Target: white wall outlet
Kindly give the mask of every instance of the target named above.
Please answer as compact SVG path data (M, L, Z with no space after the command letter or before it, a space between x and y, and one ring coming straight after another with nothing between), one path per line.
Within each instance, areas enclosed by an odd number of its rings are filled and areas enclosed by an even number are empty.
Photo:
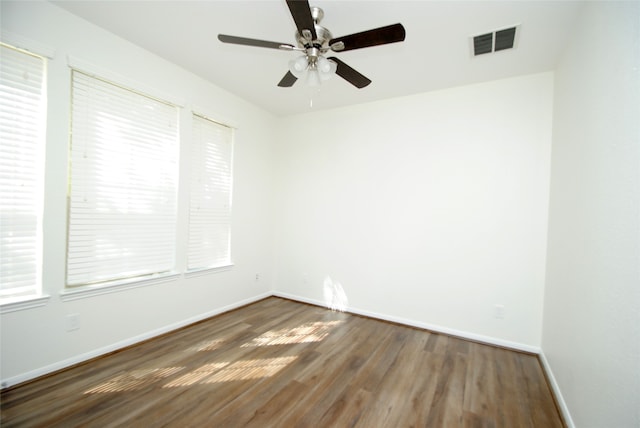
M68 332L78 330L80 327L80 323L79 314L75 313L76 314L68 314L66 317L66 331Z
M255 275L255 280L256 282L260 280L260 275L261 274L257 273Z
M498 319L504 319L505 315L505 309L504 305L498 304L497 303L494 307L494 317Z

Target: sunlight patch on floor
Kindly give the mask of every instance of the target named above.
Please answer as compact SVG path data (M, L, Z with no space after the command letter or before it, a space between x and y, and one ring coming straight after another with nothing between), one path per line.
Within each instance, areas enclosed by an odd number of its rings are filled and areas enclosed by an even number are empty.
M208 351L212 351L220 347L226 342L226 337L221 339L216 339L204 341L197 344L187 349L186 351L197 352Z
M272 376L297 359L297 356L288 356L290 357L267 358L263 359L247 360L240 361L232 364L218 372L209 378L203 381L203 383L213 383L263 378Z
M171 367L134 370L117 376L83 393L87 394L121 392L138 390L154 383L163 382L162 388L188 387L194 385L200 385L243 380L258 379L273 376L298 358L297 356L287 356L283 357L254 359L233 362L214 362L208 363L171 380L165 379L181 371L186 367ZM331 330L345 321L342 320L308 322L296 327L269 331L241 345L241 348L299 344L318 342L322 341L329 335ZM215 351L220 348L227 342L227 337L202 341L185 350L191 352Z
M137 390L170 376L184 369L184 367L165 367L167 368L146 369L134 370L115 377L108 381L84 392L84 394L119 392Z
M245 344L240 347L250 347L307 343L322 341L329 333L331 329L343 322L339 320L334 321L314 322L301 325L301 326L289 329L274 330L267 332Z
M222 362L220 363L215 363L207 364L174 380L163 386L165 388L184 386L189 386L197 383L206 378L210 376L214 373L225 367L230 364L227 362Z

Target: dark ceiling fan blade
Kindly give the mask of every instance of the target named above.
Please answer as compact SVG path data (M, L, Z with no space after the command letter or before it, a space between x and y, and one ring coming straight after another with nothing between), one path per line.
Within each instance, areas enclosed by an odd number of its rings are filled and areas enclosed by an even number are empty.
M406 35L404 27L400 23L352 34L332 39L328 42L334 51L345 51L369 47L386 44L403 41ZM334 44L342 42L343 48L339 45L334 47Z
M314 22L309 4L307 0L288 0L286 1L297 28L300 35L303 35L303 30L310 30L313 40L317 39Z
M297 77L296 77L289 71L288 71L278 84L279 87L291 87L297 81Z
M335 57L329 57L328 59L336 63L337 65L336 74L340 76L356 87L361 88L365 87L371 83L371 80L366 77L337 58Z
M291 50L295 47L290 44L248 38L219 34L218 38L221 42L235 44L251 46L258 47L278 49Z

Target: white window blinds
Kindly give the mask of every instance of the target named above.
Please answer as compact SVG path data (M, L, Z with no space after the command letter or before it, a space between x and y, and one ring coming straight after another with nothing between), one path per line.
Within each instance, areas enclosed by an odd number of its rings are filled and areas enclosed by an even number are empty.
M43 58L0 44L0 301L40 294L41 287L41 225L43 192L46 100L44 86L45 62Z
M230 249L230 233L232 174L233 129L198 115L193 115L193 134L191 158L191 171L188 252L188 270L220 267L231 264Z
M67 286L74 286L123 280L173 271L175 263L178 160L178 107L74 70L72 81L72 135L71 142L67 269Z

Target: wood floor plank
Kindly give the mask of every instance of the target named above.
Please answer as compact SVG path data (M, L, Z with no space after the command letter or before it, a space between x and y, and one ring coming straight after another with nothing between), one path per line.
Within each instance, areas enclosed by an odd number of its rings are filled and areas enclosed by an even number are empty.
M421 382L408 382L406 390L400 393L404 399L401 406L395 416L395 426L421 426L428 418L438 382L438 378L437 374L443 361L443 357L436 355L430 355L426 353L421 354L418 362L411 373L418 373L422 374L422 378Z
M475 415L493 420L496 418L497 408L500 404L497 400L497 385L496 387L497 377L495 371L493 349L473 342L471 346L470 359L466 377L463 410L471 413Z
M541 367L537 359L531 358L525 358L521 358L525 381L527 396L526 402L532 407L531 416L532 426L536 426L558 427L562 426L556 415L557 413L552 395L548 393L549 389Z
M464 397L465 380L467 368L467 356L456 353L454 354L446 354L442 364L437 375L438 380L426 422L427 426L460 426L462 423L462 417Z
M562 422L537 357L400 325L334 311L272 297L80 365L1 392L0 423L3 427L114 427L128 426L185 427L217 426L232 427L418 427L563 427Z
M380 422L385 426L400 426L400 421L406 417L403 410L408 399L411 395L411 388L407 388L414 383L413 379L417 370L425 359L426 356L423 350L428 338L422 331L408 329L406 338L401 349L396 358L386 372L384 378L377 388L376 395L377 400L389 407L390 410L385 420ZM424 403L425 407L429 404Z
M518 371L519 367L516 363L516 358L520 357L520 355L504 349L495 348L493 365L495 366L496 384L496 398L497 403L510 402L516 404L511 406L498 406L496 414L496 426L516 426L525 427L530 426L520 409L520 394L521 388L518 383L519 375ZM526 357L534 358L531 355Z
M275 393L271 394L271 398L266 401L256 410L250 413L245 411L245 409L240 409L239 416L245 416L244 420L240 419L243 427L253 427L260 428L274 424L280 415L287 414L297 401L300 396L304 395L307 390L307 386L292 379L288 384ZM223 422L222 426L231 426Z
M361 318L354 317L350 335L340 347L335 347L318 360L323 364L311 370L305 370L305 374L298 379L308 386L308 399L299 403L292 411L290 415L283 423L287 426L319 426L318 423L340 398L343 392L348 386L350 379L358 372L370 351L365 344L368 337L376 332L361 328L365 321Z

